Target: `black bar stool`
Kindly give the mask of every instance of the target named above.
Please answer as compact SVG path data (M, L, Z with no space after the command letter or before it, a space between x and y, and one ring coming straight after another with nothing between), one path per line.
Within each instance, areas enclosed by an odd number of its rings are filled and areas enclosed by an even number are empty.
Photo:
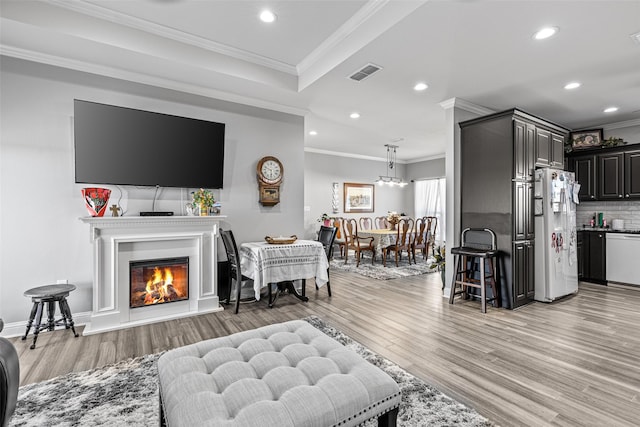
M66 299L70 292L76 289L76 286L71 284L53 284L32 288L24 292L24 296L32 298L33 306L30 315L25 334L21 339L25 341L35 319L33 343L29 348L34 349L36 346L36 342L40 331L45 330L53 331L56 326L64 325L66 329L71 329L75 337L79 337L74 328L74 324L69 306ZM47 305L48 318L46 324L41 324L45 302ZM55 321L55 303L58 302L59 307L62 317Z
M450 292L449 303L453 304L455 295L461 295L466 299L470 298L469 288L480 288L481 308L482 313L486 313L486 301L493 301L495 307L500 307L501 302L496 281L495 261L498 255L495 233L491 229L469 228L462 231L460 247L451 248L451 252L456 258L454 263L455 267L452 284ZM486 286L491 286L492 298L486 299ZM479 269L479 278L475 275ZM489 270L487 275L486 269L487 265Z

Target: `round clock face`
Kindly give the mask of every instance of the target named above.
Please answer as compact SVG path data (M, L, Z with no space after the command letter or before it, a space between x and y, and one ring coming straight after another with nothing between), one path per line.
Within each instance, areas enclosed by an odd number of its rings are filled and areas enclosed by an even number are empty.
M277 160L273 159L266 159L262 164L260 168L260 175L262 180L268 183L274 183L280 181L282 177L282 168L280 164Z

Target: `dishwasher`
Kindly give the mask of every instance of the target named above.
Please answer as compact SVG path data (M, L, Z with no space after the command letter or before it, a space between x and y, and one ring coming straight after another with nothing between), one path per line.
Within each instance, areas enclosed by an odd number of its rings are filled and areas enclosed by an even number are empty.
M606 233L606 279L609 281L640 285L640 276L638 273L637 265L640 258L640 234L614 233Z

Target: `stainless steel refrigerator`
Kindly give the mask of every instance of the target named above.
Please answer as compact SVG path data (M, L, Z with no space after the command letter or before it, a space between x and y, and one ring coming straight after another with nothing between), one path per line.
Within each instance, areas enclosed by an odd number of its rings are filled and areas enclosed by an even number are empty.
M543 302L550 302L567 295L578 292L577 247L576 214L576 203L579 187L575 181L574 173L552 168L544 168L535 170L534 196L535 234L535 290L534 299Z

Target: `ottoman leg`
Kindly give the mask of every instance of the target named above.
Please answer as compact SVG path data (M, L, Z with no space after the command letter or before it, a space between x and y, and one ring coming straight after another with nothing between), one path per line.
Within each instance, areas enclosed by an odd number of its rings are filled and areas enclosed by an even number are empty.
M378 417L378 427L396 427L397 417L400 408L395 408Z

